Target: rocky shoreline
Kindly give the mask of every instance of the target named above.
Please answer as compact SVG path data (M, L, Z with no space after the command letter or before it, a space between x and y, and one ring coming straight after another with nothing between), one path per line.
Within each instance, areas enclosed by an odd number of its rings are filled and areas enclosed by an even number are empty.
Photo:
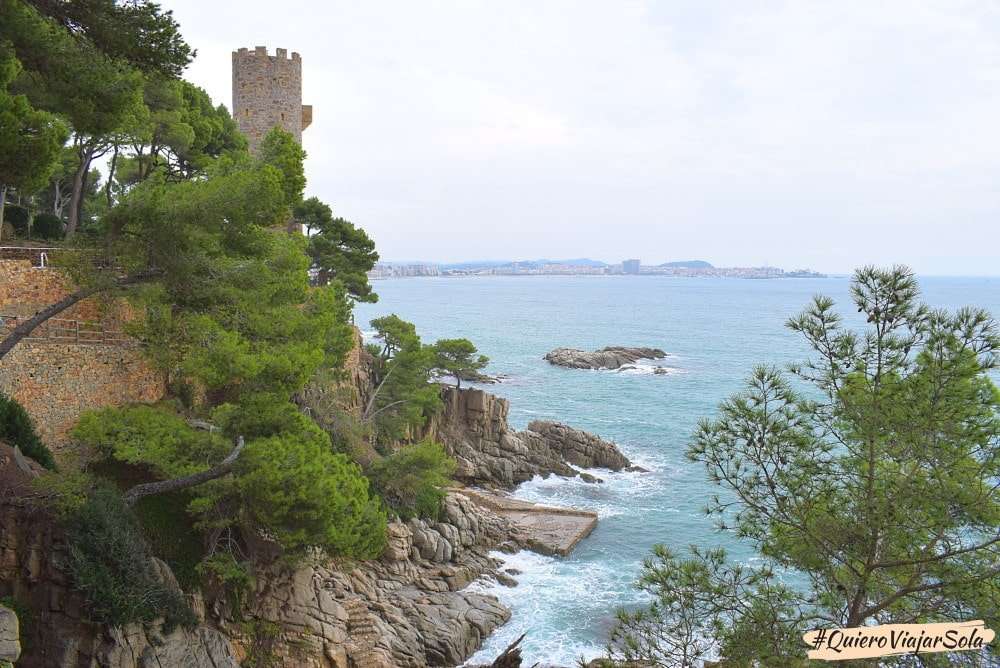
M468 584L484 578L515 587L516 581L489 552L528 549L545 554L566 555L597 526L595 512L539 506L509 496L508 491L537 475L578 476L597 485L599 480L581 469L637 470L613 443L556 422L536 421L520 432L507 424L508 401L477 389L441 388L445 409L428 424L425 435L438 439L458 463L456 478L461 485L447 495L440 521L413 520L388 524L388 545L380 559L352 564L319 556L292 569L278 561L258 573L248 608L234 611L223 598L197 592L187 597L200 622L196 628L166 630L160 626L113 629L86 622L83 602L60 570L67 551L56 522L40 507L19 497L0 497L0 594L28 603L35 614L21 637L27 650L17 665L27 668L57 666L140 668L182 665L197 668L230 668L242 664L265 641L278 666L312 668L377 668L460 665L480 647L485 639L509 619L511 612L493 595L467 590ZM9 458L0 465L8 476L28 475ZM165 563L155 565L166 581L177 584Z
M509 490L537 476L579 477L591 483L600 481L580 468L604 468L614 471L642 471L641 467L634 466L618 449L616 445L593 435L556 422L533 420L523 432L511 428L508 422L509 401L478 389L457 390L448 387L442 394L444 408L429 424L426 435L439 441L457 462L456 478L467 485Z
M667 353L659 348L610 346L594 351L586 351L570 348L556 348L545 355L543 359L554 365L573 369L610 370L619 369L643 359L658 360L666 357Z

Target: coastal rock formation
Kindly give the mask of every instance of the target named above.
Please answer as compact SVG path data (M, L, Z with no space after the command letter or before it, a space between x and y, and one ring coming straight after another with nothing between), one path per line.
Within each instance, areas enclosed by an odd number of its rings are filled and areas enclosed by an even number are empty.
M188 666L192 668L238 668L239 663L228 638L218 630L203 623L191 629L177 628L166 630L160 623L145 627L138 624L118 628L104 627L87 620L84 600L72 587L60 566L67 560L67 549L58 526L47 512L23 499L6 497L0 500L0 596L8 596L31 612L30 623L20 626L20 640L23 653L17 664L19 668L39 668L53 666L87 666L105 668L158 668L162 666Z
M9 499L0 502L0 596L11 596L32 611L31 624L21 632L27 650L17 665L29 668L45 666L87 666L105 668L155 668L178 665L193 668L235 668L265 643L275 666L313 668L366 666L380 668L459 664L476 650L490 633L509 619L510 613L494 596L462 590L477 577L495 575L499 564L486 553L502 542L523 539L508 521L459 494L446 498L440 523L414 520L389 524L389 546L380 560L348 564L320 558L291 570L279 564L258 574L250 607L235 615L224 598L205 601L196 593L191 602L202 623L192 629L132 626L116 629L87 622L84 603L59 567L66 560L66 548L58 526L43 509ZM157 566L167 583L174 580L165 564Z
M501 494L497 494L478 489L461 488L454 491L495 512L500 516L510 521L512 528L521 532L521 540L528 549L546 555L568 556L578 543L589 535L597 525L598 517L596 512L568 508L547 506L525 501ZM513 569L507 569L506 573L497 573L494 577L502 584L513 586L517 583L509 576L519 573Z
M524 432L511 429L507 421L509 406L507 401L478 389L462 389L446 388L442 395L444 409L430 424L428 435L439 440L458 465L455 477L466 484L493 486L509 489L538 475L546 477L552 474L569 477L580 476L593 482L597 479L573 467L602 467L617 471L632 466L615 445L592 435L555 422L535 421Z
M544 359L554 365L578 369L618 369L624 365L633 363L641 359L662 359L667 355L664 351L657 348L612 346L591 352L569 348L557 348L546 354Z
M511 617L496 597L467 588L476 579L487 578L516 587L515 572L504 573L489 551L526 549L564 555L593 529L597 517L590 512L541 507L472 490L455 490L447 496L439 521L416 520L390 522L387 547L380 559L363 562L341 562L319 555L293 568L278 562L257 571L248 605L237 612L222 592L190 592L188 598L200 622L193 628L165 629L162 624L110 628L88 621L84 599L73 588L62 568L68 555L61 529L42 504L33 503L29 480L38 473L33 466L19 467L15 450L0 446L0 596L9 596L32 611L31 621L20 629L24 651L18 666L86 666L92 668L156 668L181 665L196 668L232 668L265 655L273 666L315 668L381 668L460 664L479 648L486 637ZM509 488L536 475L585 475L573 467L628 468L629 462L613 444L558 423L537 421L520 433L507 425L508 402L476 389L441 388L445 408L427 427L459 461L459 480ZM348 396L348 404L357 404L365 395L364 361L359 357L348 364L359 393ZM167 583L177 584L167 564L155 562L156 570Z
M13 663L17 661L21 652L21 648L19 638L19 621L15 612L7 607L0 606L0 666L4 662Z
M605 468L613 471L630 470L644 470L639 467L634 467L631 463L618 449L616 445L597 436L557 422L536 420L528 424L528 431L538 434L552 450L560 454L563 459L574 466L585 468Z
M488 635L509 619L510 613L494 596L462 590L477 577L496 573L498 565L486 552L511 537L510 523L462 496L450 495L445 502L441 522L417 520L389 524L389 545L380 560L350 565L319 561L290 570L278 568L257 578L258 587L253 596L252 617L282 630L275 647L279 665L312 668L363 666L375 668L457 665L474 652ZM254 640L244 632L244 625L218 610L214 619L238 647L247 648Z

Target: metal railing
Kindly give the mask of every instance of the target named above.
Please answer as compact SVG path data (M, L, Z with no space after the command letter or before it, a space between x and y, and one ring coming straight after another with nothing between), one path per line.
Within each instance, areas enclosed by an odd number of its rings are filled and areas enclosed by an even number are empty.
M24 340L41 341L61 343L108 345L128 345L137 343L121 330L108 328L100 322L50 318L36 327ZM0 338L4 337L22 322L31 317L0 314Z

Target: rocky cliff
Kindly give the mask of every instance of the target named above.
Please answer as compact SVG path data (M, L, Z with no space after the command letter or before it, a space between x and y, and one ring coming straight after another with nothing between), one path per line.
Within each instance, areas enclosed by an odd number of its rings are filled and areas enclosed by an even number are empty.
M555 553L564 553L593 527L597 517L581 511L541 512L508 503L484 502L482 493L456 492L447 496L440 521L413 520L389 523L389 543L381 559L350 564L319 556L293 568L278 562L259 570L247 604L236 611L224 597L189 593L189 600L200 621L196 628L167 630L160 625L111 628L88 622L84 600L72 588L63 570L67 549L56 521L34 500L27 481L34 473L17 467L13 457L0 453L0 598L9 597L30 609L30 618L21 625L22 654L18 667L185 668L228 668L244 664L313 668L378 668L459 665L511 614L495 597L466 588L478 578L493 578L508 586L516 585L488 553L495 549L539 548L542 543L556 544ZM458 461L461 482L509 488L536 475L579 475L578 467L626 468L631 465L612 443L557 423L534 421L525 432L511 429L507 423L508 402L479 390L442 389L445 408L428 426L428 434L439 438ZM361 386L354 403L364 396L363 362L355 359L347 383ZM177 585L166 565L158 561L156 567L167 584ZM574 524L571 532L562 532L563 524Z
M499 487L509 489L538 475L581 476L590 481L597 481L594 477L573 467L619 470L633 468L629 461L614 444L591 434L555 422L533 421L524 432L512 429L507 422L509 401L477 389L444 388L442 395L444 410L430 422L428 435L439 440L458 464L456 477L467 484Z
M250 605L236 614L223 600L205 601L197 593L189 598L201 622L196 628L165 630L161 625L109 628L87 621L84 600L71 587L62 569L67 549L56 523L43 508L25 500L0 500L0 597L9 597L31 612L20 632L24 651L18 667L185 668L235 668L251 656L276 666L314 668L388 668L399 666L456 665L465 659L511 614L492 596L463 590L475 579L496 574L497 564L486 552L518 536L507 521L462 496L448 496L441 522L410 521L389 524L389 544L381 560L348 564L320 558L292 569L277 563L258 574ZM176 586L168 568L160 563L162 577Z

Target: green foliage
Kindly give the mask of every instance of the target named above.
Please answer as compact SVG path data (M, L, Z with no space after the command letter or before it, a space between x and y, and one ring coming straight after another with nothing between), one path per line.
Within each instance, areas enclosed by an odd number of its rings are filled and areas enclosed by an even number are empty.
M200 578L197 568L202 560L204 553L203 538L186 510L192 499L191 494L182 491L140 498L133 508L143 535L147 541L153 554L164 561L170 568L181 587L187 590L198 586Z
M461 379L474 380L481 376L479 372L489 363L489 358L484 355L476 355L477 349L473 343L467 339L460 338L456 339L440 339L431 347L434 356L433 369L452 376L456 379L456 386L460 388Z
M53 214L46 213L37 214L33 219L31 233L33 237L41 239L54 241L62 239L64 235L64 228L62 220Z
M376 332L376 337L382 341L384 346L380 354L382 357L389 358L396 354L404 344L418 338L413 324L403 320L395 314L391 314L371 320L370 324Z
M125 61L116 59L101 51L91 42L39 14L36 9L19 0L1 0L0 5L0 42L7 41L24 70L13 84L16 92L24 93L36 109L56 113L68 120L75 132L81 135L99 136L111 133L124 124L129 116L141 108L142 75Z
M68 137L66 125L52 114L33 108L26 96L9 94L7 90L8 86L17 76L21 68L9 45L0 36L0 186L14 187L29 193L43 186L56 166L61 147Z
M12 226L16 234L21 237L27 237L28 233L28 223L30 215L27 209L23 207L12 205L8 205L4 207L4 221Z
M729 665L796 666L803 663L797 657L802 654L800 635L791 632L785 621L794 614L790 602L795 597L770 570L727 565L726 554L722 549L704 550L691 546L689 558L682 559L665 546L657 545L652 557L646 559L637 587L652 597L652 604L634 611L618 610L608 646L608 657L617 665L623 665L696 666L720 649Z
M230 552L218 552L203 560L197 567L198 574L211 585L221 588L225 593L234 616L239 617L253 592L256 585L256 580L252 570L252 563L238 561Z
M376 388L373 398L365 411L364 419L374 424L377 437L385 444L404 438L425 424L427 417L440 408L441 404L438 387L428 381L434 362L434 353L431 347L422 345L413 325L392 314L371 321L377 337L383 341L384 347L375 364Z
M864 268L855 273L851 288L853 301L870 326L861 333L845 328L829 298L820 296L787 326L804 337L817 356L789 370L805 391L800 394L780 370L757 367L743 392L723 402L715 419L702 421L688 451L690 459L703 463L710 479L723 488L707 508L723 528L752 543L763 560L753 568L724 563L722 555L707 557L696 552L689 562L667 555L646 568L643 583L660 602L671 603L678 577L700 568L690 587L700 596L733 603L701 607L700 618L726 627L713 633L725 658L737 661L782 655L802 657L804 645L785 642L810 627L981 619L997 624L1000 587L996 562L997 530L1000 525L1000 442L1000 393L987 376L996 369L1000 339L995 321L982 309L964 308L951 315L919 305L917 283L909 270ZM675 628L686 619L675 606L662 605L651 612L650 635ZM800 574L802 585L788 589L774 583L772 573L780 570ZM633 620L625 619L614 637L627 639ZM659 648L676 656L678 651L655 639Z
M42 0L27 0L35 9L75 36L92 44L110 58L122 60L139 69L179 76L195 54L183 40L171 11L162 11L158 3L142 0L126 2L111 0L76 0L72 2L54 2Z
M233 448L220 434L192 429L183 419L152 406L138 405L124 408L108 408L84 413L71 433L77 441L93 447L114 460L148 467L159 476L166 478L183 476L203 470L207 462L218 461Z
M438 518L450 479L455 470L456 464L446 453L440 444L426 440L402 448L374 464L370 472L372 483L377 491L402 518L419 517L434 519Z
M281 665L281 660L276 651L277 644L281 629L279 625L272 621L258 618L247 619L241 626L244 633L250 640L246 658L242 664L248 668L276 668Z
M327 285L333 280L341 281L350 297L357 301L368 302L377 302L377 296L372 290L367 278L367 273L379 259L373 243L364 231L342 217L334 218L330 207L316 198L312 197L298 204L293 211L295 222L304 227L309 241L307 251L312 261L311 269L315 275L316 285Z
M42 466L51 470L55 470L55 463L51 453L38 437L30 417L21 405L16 401L0 393L0 439L13 446L17 446L26 456L33 459Z
M335 554L365 558L378 555L384 544L385 516L376 499L369 495L367 481L347 456L334 453L328 435L281 395L249 395L242 404L224 404L213 415L223 429L223 433L201 431L191 428L180 418L148 405L120 409L110 408L84 414L73 433L78 440L97 447L117 461L146 466L164 479L197 473L220 461L231 449L231 438L242 434L248 443L237 463L235 475L194 487L188 508L198 516L202 527L216 529L233 526L251 531L264 530L294 556L309 547L322 547Z
M303 251L305 240L268 229L273 223L281 221L285 207L276 170L260 163L227 162L207 180L171 184L152 178L137 187L109 214L109 222L130 235L122 250L140 267L156 266L164 275L155 287L146 288L137 298L146 307L147 319L134 333L150 344L150 354L173 379L188 376L228 399L242 392L296 392L321 365L338 366L353 343L348 317L350 306L340 286L312 289L308 282L308 260Z
M94 478L88 471L68 470L52 471L35 479L33 485L47 501L46 506L52 510L57 517L64 520L77 512L86 502L95 483Z
M265 164L274 167L280 175L280 181L285 200L289 208L294 207L301 202L306 181L304 171L305 152L291 134L276 126L266 134L260 146L259 153L260 160Z
M206 92L186 81L154 76L145 79L143 95L147 113L136 116L126 133L124 144L132 151L117 159L116 177L120 188L126 188L145 179L159 172L169 180L181 180L204 174L218 157L246 153L246 142L224 106L213 106Z
M151 554L133 516L116 491L106 488L97 488L79 510L65 521L64 525L69 551L66 566L74 587L87 598L89 616L96 621L116 626L134 623L150 623L162 616L169 627L176 624L195 625L196 619L180 595L167 587L155 571Z
M386 517L376 498L369 495L368 482L357 466L344 455L332 453L328 436L317 428L313 433L284 435L258 439L249 444L239 463L240 472L234 482L235 491L241 499L244 519L252 525L267 528L288 552L294 555L311 546L319 546L334 554L363 559L378 556L384 547Z

